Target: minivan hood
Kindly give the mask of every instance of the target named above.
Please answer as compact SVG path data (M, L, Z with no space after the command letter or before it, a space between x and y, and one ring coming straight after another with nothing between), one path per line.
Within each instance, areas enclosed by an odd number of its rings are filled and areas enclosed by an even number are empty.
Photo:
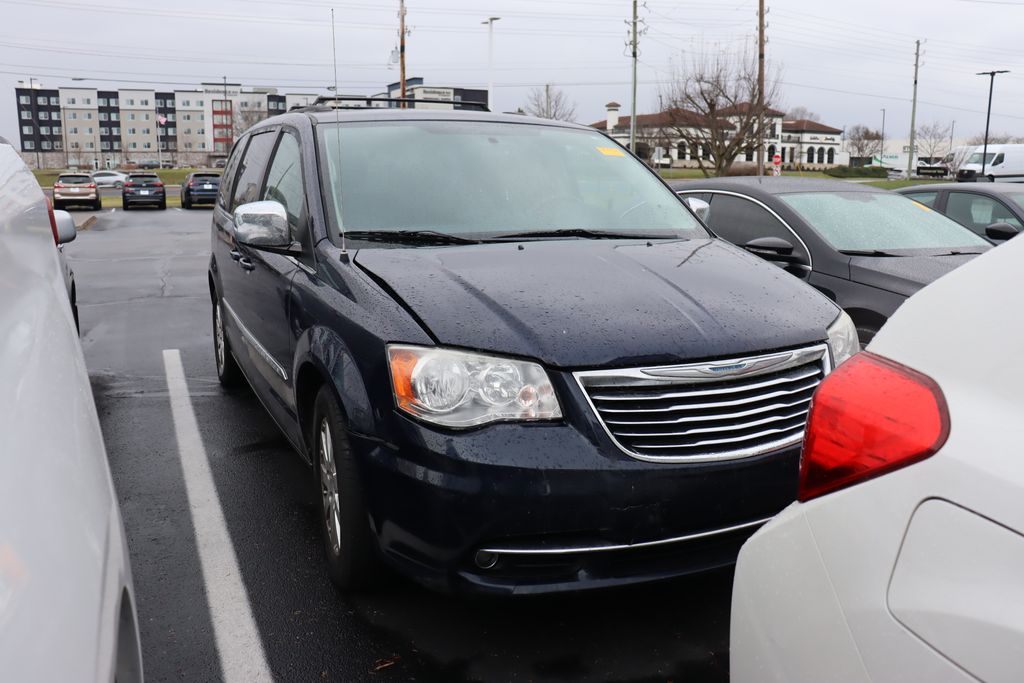
M548 240L465 246L359 250L355 261L387 286L440 343L539 359L547 365L572 368L670 363L756 353L822 341L838 313L836 306L792 275L719 239L676 241L590 240Z
M852 257L850 263L850 275L852 281L868 285L908 297L945 274L974 258L976 254L961 254L963 255L886 257L862 256ZM972 250L987 251L986 247L972 248Z

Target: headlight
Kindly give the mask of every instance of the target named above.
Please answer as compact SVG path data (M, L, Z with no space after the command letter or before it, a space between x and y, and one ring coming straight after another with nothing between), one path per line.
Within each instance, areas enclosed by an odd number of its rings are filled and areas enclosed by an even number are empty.
M472 427L498 421L548 420L561 418L562 414L556 395L544 369L535 363L487 355L440 348L390 344L387 349L393 392L399 409L422 420L449 427Z
M832 357L833 369L849 358L860 350L860 344L858 334L853 322L845 311L841 311L839 315L827 330L828 342Z

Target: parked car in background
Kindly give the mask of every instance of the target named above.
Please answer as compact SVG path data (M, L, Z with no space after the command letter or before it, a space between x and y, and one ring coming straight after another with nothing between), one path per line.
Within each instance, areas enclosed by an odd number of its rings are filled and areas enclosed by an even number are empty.
M99 187L111 187L120 189L123 185L126 179L128 174L118 171L107 170L105 171L96 171L91 174L92 181Z
M986 150L983 146L978 146L975 152L968 157L957 172L957 181L964 182L987 181L992 182L1024 182L1024 144L989 144ZM981 167L984 157L984 169Z
M142 666L129 555L98 418L55 243L69 240L75 231L69 215L53 212L34 176L7 141L0 138L0 331L0 535L0 657L5 681L142 681Z
M127 178L122 188L122 207L126 211L138 206L155 206L160 210L166 209L166 196L164 184L156 173L132 172Z
M998 243L1009 239L1024 229L1024 186L1014 183L979 183L975 184L944 183L907 187L896 191L951 218L978 234Z
M730 676L737 683L809 681L965 681L1011 682L1021 680L1024 624L1020 597L1024 588L1024 463L1021 459L1024 365L1006 345L1024 335L1024 317L1007 313L1006 300L992 293L1015 290L1024 260L1024 240L1016 240L981 257L916 293L884 326L868 348L828 376L814 394L801 468L800 499L761 529L743 546L736 569L731 620Z
M183 209L190 209L197 204L208 204L212 206L216 200L219 190L221 175L217 173L203 172L195 172L187 175L181 185L181 205Z
M225 168L227 159L225 158L217 158L213 163L212 168Z
M710 234L653 172L622 147L589 127L516 115L413 109L313 107L264 120L235 142L214 211L209 278L217 375L226 387L245 378L301 457L313 464L329 575L341 589L356 589L375 578L378 559L435 589L509 595L585 589L656 580L730 565L748 534L792 501L808 399L821 378L858 347L853 324L832 302L791 276Z
M96 184L88 174L80 173L64 173L59 175L53 186L52 197L54 208L61 209L72 206L87 206L95 210L102 209L102 201Z
M863 185L839 181L785 177L771 178L730 178L671 182L672 187L688 202L700 201L707 224L720 236L782 267L826 294L846 311L854 321L862 344L866 344L909 295L937 278L991 248L991 243L941 215L894 193Z

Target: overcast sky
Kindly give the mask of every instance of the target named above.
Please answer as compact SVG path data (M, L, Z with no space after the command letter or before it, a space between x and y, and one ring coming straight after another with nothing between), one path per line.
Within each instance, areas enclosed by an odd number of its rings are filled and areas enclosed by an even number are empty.
M398 69L387 64L397 40L397 0L217 0L178 0L166 4L121 0L0 0L0 136L18 140L14 90L18 80L34 76L48 88L72 84L71 77L86 78L81 85L113 88L144 84L174 90L225 77L248 86L278 86L282 91L319 92L332 81L329 7L336 10L340 90L371 95L398 78ZM982 132L989 79L974 72L1008 68L1012 73L997 77L991 130L1024 135L1024 2L1013 0L861 0L857 2L769 0L768 60L781 76L781 109L803 106L819 114L823 122L841 128L860 123L879 128L886 108L886 137L899 138L909 135L914 39L924 40L919 86L918 123L956 121L957 138ZM550 83L564 90L576 104L577 120L587 124L605 117L604 103L616 99L628 113L630 68L625 45L631 0L408 0L408 76L423 76L429 85L483 87L487 84L487 28L479 22L496 15L494 47L495 109L506 111L524 105L530 87ZM640 10L643 26L637 110L641 113L657 111L659 84L669 78L674 64L684 64L696 53L755 47L757 0L645 1Z

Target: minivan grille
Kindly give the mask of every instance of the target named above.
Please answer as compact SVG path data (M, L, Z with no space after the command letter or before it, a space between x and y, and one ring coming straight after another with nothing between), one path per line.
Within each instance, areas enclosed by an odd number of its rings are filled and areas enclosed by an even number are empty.
M752 456L798 443L802 439L812 394L830 368L826 345L812 347L761 356L683 365L626 370L578 372L576 378L609 435L623 451L644 460L679 462L721 460Z

